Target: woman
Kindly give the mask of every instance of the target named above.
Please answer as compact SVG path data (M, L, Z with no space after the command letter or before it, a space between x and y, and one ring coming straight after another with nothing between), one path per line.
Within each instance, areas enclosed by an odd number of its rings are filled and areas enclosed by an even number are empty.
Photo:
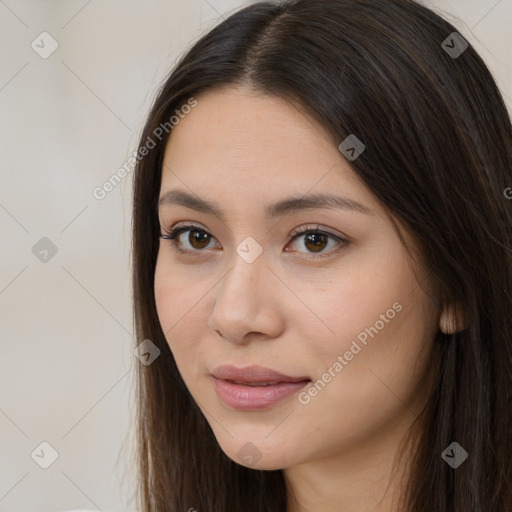
M234 14L206 34L185 54L160 90L142 134L134 180L133 247L134 308L137 337L154 356L139 368L138 449L142 511L361 512L503 512L512 510L510 430L512 385L511 212L504 190L512 184L512 130L509 116L497 86L482 60L454 27L426 8L410 0L301 0L257 3Z

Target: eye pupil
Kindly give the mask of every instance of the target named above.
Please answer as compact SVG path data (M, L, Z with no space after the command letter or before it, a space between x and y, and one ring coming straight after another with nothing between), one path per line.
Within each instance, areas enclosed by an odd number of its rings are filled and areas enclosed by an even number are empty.
M327 240L327 236L319 233L311 233L305 236L305 243L309 250L310 249L311 249L308 244L310 242L314 243L313 247L312 252L319 252L323 249L325 248L325 244L321 245Z

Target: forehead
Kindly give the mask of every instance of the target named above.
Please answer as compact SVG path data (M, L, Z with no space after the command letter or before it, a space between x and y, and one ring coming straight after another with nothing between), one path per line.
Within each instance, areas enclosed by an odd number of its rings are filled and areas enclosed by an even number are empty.
M184 161L204 162L214 157L210 164L218 167L241 168L247 173L253 168L261 174L263 165L274 167L285 162L291 164L301 162L313 162L318 166L332 158L333 148L321 126L286 101L273 96L263 95L241 87L235 88L231 87L206 92L197 96L197 105L172 130L166 149L164 162L169 164Z
M273 96L265 95L240 87L227 87L202 93L196 97L197 105L174 126L166 146L162 171L162 192L174 188L188 188L206 195L231 194L231 201L245 201L248 195L258 198L266 197L277 200L285 196L305 194L309 192L319 193L338 192L344 195L356 195L371 207L376 206L373 197L356 176L324 128L289 102Z

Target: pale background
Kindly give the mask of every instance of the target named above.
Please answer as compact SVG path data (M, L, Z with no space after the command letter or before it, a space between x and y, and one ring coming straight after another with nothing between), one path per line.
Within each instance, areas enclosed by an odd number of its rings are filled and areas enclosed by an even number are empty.
M132 324L129 277L131 174L101 201L91 193L121 167L135 148L142 123L156 89L177 58L198 36L245 2L231 0L45 0L0 0L0 236L0 511L59 511L81 508L114 512L133 510L134 469L129 457L134 394L133 367L140 362L133 356ZM441 0L428 4L445 15L478 50L491 69L512 107L512 1ZM58 452L58 457L48 469L42 469L30 455L45 440ZM45 30L59 43L56 51L44 60L30 46ZM49 238L58 251L43 263L31 252L34 245L43 237Z

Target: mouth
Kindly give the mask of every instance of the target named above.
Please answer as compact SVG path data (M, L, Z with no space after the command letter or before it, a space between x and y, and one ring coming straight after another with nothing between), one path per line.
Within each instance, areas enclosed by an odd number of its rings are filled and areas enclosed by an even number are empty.
M233 409L243 411L254 411L268 408L298 392L312 381L309 377L292 377L265 367L255 366L240 368L230 365L225 365L215 369L212 373L217 394L224 403Z

